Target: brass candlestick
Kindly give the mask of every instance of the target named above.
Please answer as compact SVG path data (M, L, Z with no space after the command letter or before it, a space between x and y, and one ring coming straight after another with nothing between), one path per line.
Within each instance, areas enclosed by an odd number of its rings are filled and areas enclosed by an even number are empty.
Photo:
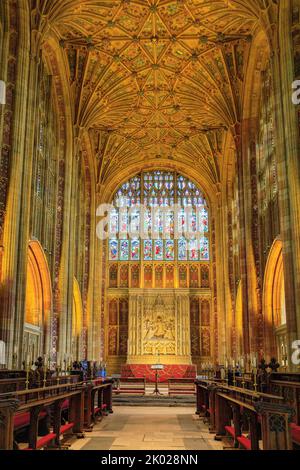
M60 368L58 364L56 366L57 380L57 385L59 385L60 379Z
M255 366L253 370L254 378L254 391L257 392L257 384L258 386L257 381L257 370Z
M242 388L245 388L245 370L243 367L242 372Z
M14 353L13 356L13 369L16 370L17 368L17 353Z
M43 382L43 388L46 388L47 374L46 365L44 365Z
M29 388L29 371L30 371L29 367L29 363L27 361L26 368L26 383L25 381L26 390L30 389Z

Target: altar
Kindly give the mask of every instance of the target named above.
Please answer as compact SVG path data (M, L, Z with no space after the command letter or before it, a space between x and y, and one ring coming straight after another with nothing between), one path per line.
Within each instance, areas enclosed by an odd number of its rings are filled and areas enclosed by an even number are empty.
M167 382L169 379L174 378L178 379L183 378L195 379L197 374L196 367L195 365L164 365L164 367L159 373L158 382ZM156 377L156 371L152 369L150 364L127 364L122 366L121 371L121 376L126 377L145 378L147 382L155 383Z
M191 365L190 332L189 303L189 298L185 291L181 292L180 289L165 289L160 291L159 289L140 289L130 292L129 301L128 348L127 365L150 365L156 363L158 355L165 366L172 365L176 367L180 365L187 366Z

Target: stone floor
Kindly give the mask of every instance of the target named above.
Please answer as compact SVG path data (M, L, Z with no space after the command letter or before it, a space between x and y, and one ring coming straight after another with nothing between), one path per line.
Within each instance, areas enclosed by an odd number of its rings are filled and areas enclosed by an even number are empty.
M199 417L194 414L196 408L178 407L139 407L135 408L128 406L120 406L113 408L115 413L103 419L99 424L95 425L93 431L85 434L85 439L76 440L72 445L71 450L118 450L122 451L131 450L222 450L223 446L220 442L214 441L214 435L209 433L207 427Z

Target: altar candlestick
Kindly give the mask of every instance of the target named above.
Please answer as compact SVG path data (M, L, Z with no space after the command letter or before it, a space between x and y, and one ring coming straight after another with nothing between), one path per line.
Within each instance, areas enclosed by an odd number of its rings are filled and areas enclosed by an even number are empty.
M29 358L29 354L27 354L26 367L26 390L30 389L29 388L29 369L30 365L29 360L30 360Z
M43 367L44 371L43 378L43 385L44 389L46 387L47 367L47 357L45 353L44 358L44 363Z
M257 392L257 370L256 365L253 370L254 378L254 391Z

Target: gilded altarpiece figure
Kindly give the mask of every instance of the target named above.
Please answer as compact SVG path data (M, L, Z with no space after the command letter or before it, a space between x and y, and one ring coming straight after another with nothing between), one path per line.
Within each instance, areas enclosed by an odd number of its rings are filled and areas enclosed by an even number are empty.
M165 289L160 291L158 290L140 290L131 293L129 299L129 345L127 362L134 364L151 364L157 361L159 355L164 364L191 364L189 308L189 298L185 292L181 293L170 289Z

